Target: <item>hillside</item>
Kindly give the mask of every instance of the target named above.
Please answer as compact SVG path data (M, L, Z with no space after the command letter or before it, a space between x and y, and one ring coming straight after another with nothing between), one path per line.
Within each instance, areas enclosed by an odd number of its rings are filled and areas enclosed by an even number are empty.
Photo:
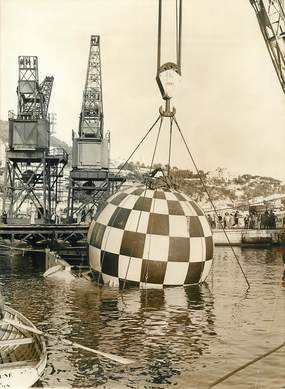
M199 171L200 175L207 188L207 190L215 204L221 206L237 206L241 204L248 204L249 201L254 202L261 202L269 196L275 196L276 198L285 198L285 184L279 180L271 177L247 174L231 174L224 168L218 168L212 172ZM190 196L204 207L208 207L209 203L208 196L205 190L198 174L190 170L184 170L173 167L170 171L172 181L177 188ZM124 167L121 173L129 180L139 181L143 181L143 175L149 171L149 167L142 163L136 162L129 162ZM71 147L64 142L53 136L51 138L51 146L64 148L69 155L69 166L71 162ZM7 143L8 133L8 122L0 120L0 140ZM168 167L156 163L153 168L161 167L165 169ZM110 165L118 165L114 160ZM283 199L281 199L282 203L285 203ZM118 167L123 166L120 163Z
M231 206L235 207L243 204L248 205L248 201L255 202L260 202L269 197L279 198L284 197L283 203L285 199L285 184L279 180L271 177L262 176L247 174L240 175L230 174L225 168L218 168L212 172L199 171L200 175L190 170L182 170L174 167L170 171L172 181L176 188L182 191L200 203L204 207L208 207L209 203L208 196L202 183L200 177L201 177L213 202L222 206ZM142 180L144 175L150 168L138 162L136 163L128 163L122 172L131 180ZM153 167L162 167L159 163Z

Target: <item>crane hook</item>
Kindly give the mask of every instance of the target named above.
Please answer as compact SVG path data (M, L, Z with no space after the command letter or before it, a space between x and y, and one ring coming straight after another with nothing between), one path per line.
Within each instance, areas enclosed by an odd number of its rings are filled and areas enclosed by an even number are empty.
M181 43L182 21L182 0L176 0L176 63L172 62L167 62L161 65L161 39L162 5L162 0L159 0L158 25L158 38L157 61L157 69L156 80L162 97L165 102L165 109L160 107L159 111L162 116L173 117L176 112L175 107L171 110L170 106L170 102L171 96L167 88L173 84L172 78L177 74L181 77ZM162 79L166 77L166 81Z

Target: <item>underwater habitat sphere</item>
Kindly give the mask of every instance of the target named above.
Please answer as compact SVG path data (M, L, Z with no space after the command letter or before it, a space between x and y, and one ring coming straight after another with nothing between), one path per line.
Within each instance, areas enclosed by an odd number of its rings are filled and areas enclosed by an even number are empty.
M175 190L162 188L156 189L147 189L144 184L128 187L111 196L97 214L90 226L87 238L89 246L89 262L96 279L113 286L126 285L136 285L141 287L154 288L166 286L189 285L203 282L209 274L213 258L213 239L211 229L206 216L197 204L187 196Z

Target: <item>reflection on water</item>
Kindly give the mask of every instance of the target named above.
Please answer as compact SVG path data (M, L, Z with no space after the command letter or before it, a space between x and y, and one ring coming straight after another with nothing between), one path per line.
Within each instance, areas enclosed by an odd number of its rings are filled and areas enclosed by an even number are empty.
M59 340L48 341L48 366L38 385L66 387L93 387L103 385L110 387L165 387L171 385L190 388L203 388L228 372L283 342L285 337L285 318L284 313L285 289L281 282L282 264L280 249L263 250L236 250L251 284L250 290L246 292L246 284L229 248L217 248L213 273L209 276L207 285L188 287L177 287L160 290L145 290L129 289L123 292L105 286L98 287L84 279L69 281L42 278L44 262L38 258L0 256L0 284L7 301L23 313L42 329L50 333L63 336L82 344L106 352L124 356L137 360L134 365L126 367L65 345ZM216 387L225 388L232 386L244 388L281 388L285 381L283 370L284 349L250 367Z

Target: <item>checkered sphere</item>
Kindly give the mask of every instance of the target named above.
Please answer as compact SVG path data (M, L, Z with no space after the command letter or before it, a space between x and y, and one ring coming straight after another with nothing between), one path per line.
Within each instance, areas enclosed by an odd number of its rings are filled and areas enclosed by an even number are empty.
M87 239L89 246L89 261L91 269L100 280L112 286L135 285L142 287L153 288L174 285L187 285L200 283L205 280L210 271L213 258L213 237L207 218L197 204L187 196L175 190L161 189L148 189L143 185L135 185L122 190L110 197L91 223L88 233Z

